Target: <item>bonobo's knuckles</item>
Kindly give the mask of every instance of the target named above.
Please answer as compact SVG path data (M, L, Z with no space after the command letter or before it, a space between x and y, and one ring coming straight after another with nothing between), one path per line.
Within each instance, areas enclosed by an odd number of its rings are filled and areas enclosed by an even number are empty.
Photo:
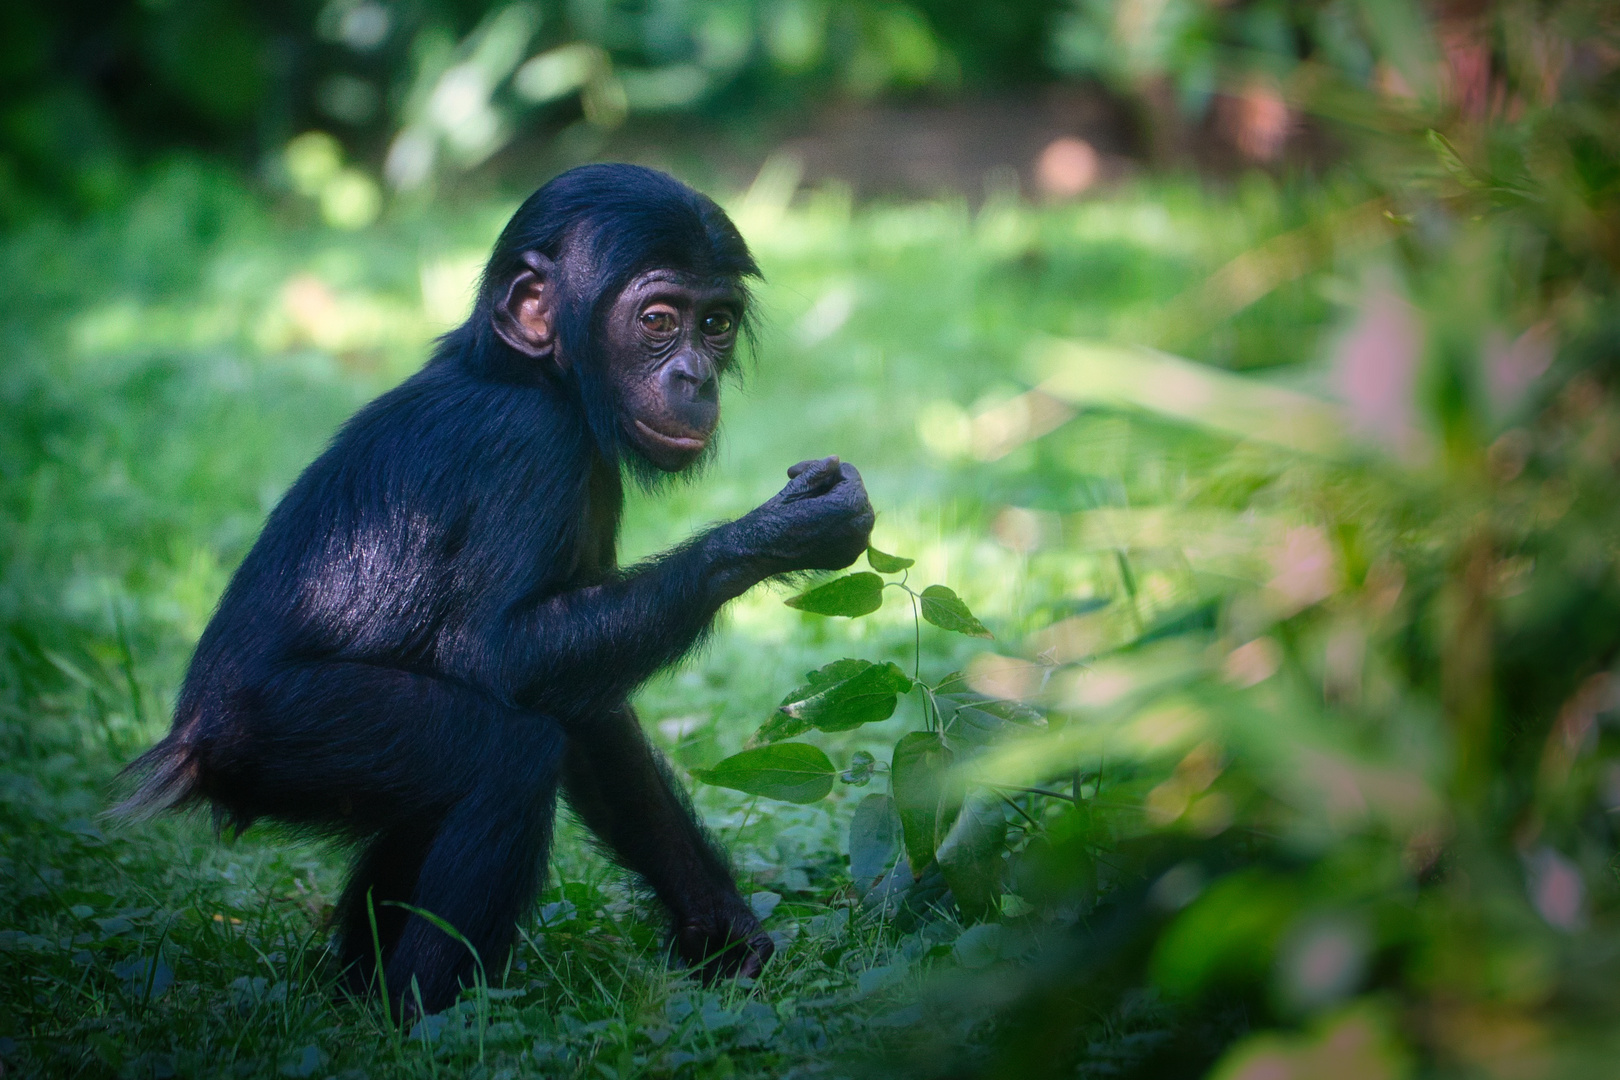
M858 469L833 457L795 464L789 471L790 480L780 493L739 521L747 541L771 564L771 573L841 569L853 563L866 550L875 516Z
M685 922L676 928L673 942L676 952L706 983L722 977L756 978L775 951L774 943L750 910L740 905L732 905L732 910Z

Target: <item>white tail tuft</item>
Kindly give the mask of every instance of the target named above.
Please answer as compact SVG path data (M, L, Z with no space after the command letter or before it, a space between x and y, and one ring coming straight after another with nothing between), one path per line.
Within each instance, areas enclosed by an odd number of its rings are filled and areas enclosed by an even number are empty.
M134 821L145 820L185 802L196 795L197 768L188 747L170 738L158 743L125 768L124 775L143 775L142 780L131 794L106 812L108 816Z

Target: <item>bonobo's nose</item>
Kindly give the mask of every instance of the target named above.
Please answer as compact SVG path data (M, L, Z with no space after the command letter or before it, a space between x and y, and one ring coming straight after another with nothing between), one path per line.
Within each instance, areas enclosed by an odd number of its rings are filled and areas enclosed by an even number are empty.
M681 350L664 368L660 376L661 389L668 408L681 423L694 431L707 435L717 424L719 388L717 371L711 359L694 350Z
M675 400L718 401L718 379L714 364L709 358L694 350L686 349L677 354L665 367L664 376L666 392Z

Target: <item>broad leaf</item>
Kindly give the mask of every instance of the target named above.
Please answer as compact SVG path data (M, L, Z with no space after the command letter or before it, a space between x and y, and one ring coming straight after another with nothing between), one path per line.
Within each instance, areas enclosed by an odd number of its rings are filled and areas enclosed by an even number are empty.
M966 801L949 832L938 847L937 859L962 914L970 920L982 919L997 910L1001 889L1007 826L999 798L979 793Z
M1007 929L998 923L981 923L964 931L952 945L952 955L962 967L972 970L987 967L1001 958L1001 951L1008 936Z
M849 658L834 661L814 671L806 673L805 683L791 690L782 700L780 705L785 706L811 697L838 684L846 682L874 666L871 661Z
M848 658L835 661L805 675L806 683L789 691L780 704L784 706L807 699L832 686L847 681L873 666L870 661ZM774 742L793 737L811 729L811 722L779 709L750 738L750 744Z
M787 606L817 614L831 616L857 617L877 610L882 604L883 581L876 573L861 572L836 579L786 600Z
M901 824L892 799L888 795L867 795L858 805L850 826L849 842L850 872L858 894L866 894L883 875L900 851Z
M941 710L944 731L951 742L977 747L990 743L1010 725L1033 726L1043 723L1043 717L1037 710L1023 703L990 697L969 691L954 693L937 694L935 699Z
M914 565L915 560L888 554L869 546L866 553L868 564L875 570L886 574L899 573Z
M913 682L892 662L877 664L861 661L840 661L840 665L858 663L865 665L857 671L849 667L840 668L840 673L848 672L847 678L813 684L814 692L797 700L784 701L778 711L794 719L828 732L848 730L866 723L888 719L894 713L898 694L908 692Z
M943 629L975 637L992 638L992 634L977 620L963 601L950 589L941 585L932 585L923 590L919 597L922 617L930 623Z
M777 742L802 734L812 728L809 722L791 715L779 709L764 722L748 740L748 746L755 746Z
M864 750L855 752L852 756L850 767L839 774L839 778L842 782L855 786L865 786L871 779L874 773L875 759L872 754Z
M693 770L693 776L702 782L779 800L802 804L814 802L824 797L831 791L837 771L823 751L816 747L800 743L779 743L744 751L722 760L710 769Z
M891 791L900 817L904 842L910 865L914 868L924 868L933 860L935 851L955 814L956 806L947 797L944 775L955 756L936 733L912 732L902 737L895 747L891 763Z

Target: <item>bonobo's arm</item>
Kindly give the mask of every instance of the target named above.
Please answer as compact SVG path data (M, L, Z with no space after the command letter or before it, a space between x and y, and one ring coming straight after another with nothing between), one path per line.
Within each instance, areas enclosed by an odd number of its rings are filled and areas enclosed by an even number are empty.
M637 685L687 652L708 628L721 606L769 576L803 570L839 569L852 563L866 547L874 516L861 479L854 467L829 458L794 466L784 491L743 517L705 532L670 552L604 583L543 598L517 608L504 645L500 686L519 704L539 706L566 723L621 703Z
M627 706L592 719L588 737L568 739L563 778L572 808L624 866L642 877L672 914L673 946L689 964L702 965L706 973L756 977L773 951L772 942L739 892L724 858L716 850L659 753L650 746L633 711Z

